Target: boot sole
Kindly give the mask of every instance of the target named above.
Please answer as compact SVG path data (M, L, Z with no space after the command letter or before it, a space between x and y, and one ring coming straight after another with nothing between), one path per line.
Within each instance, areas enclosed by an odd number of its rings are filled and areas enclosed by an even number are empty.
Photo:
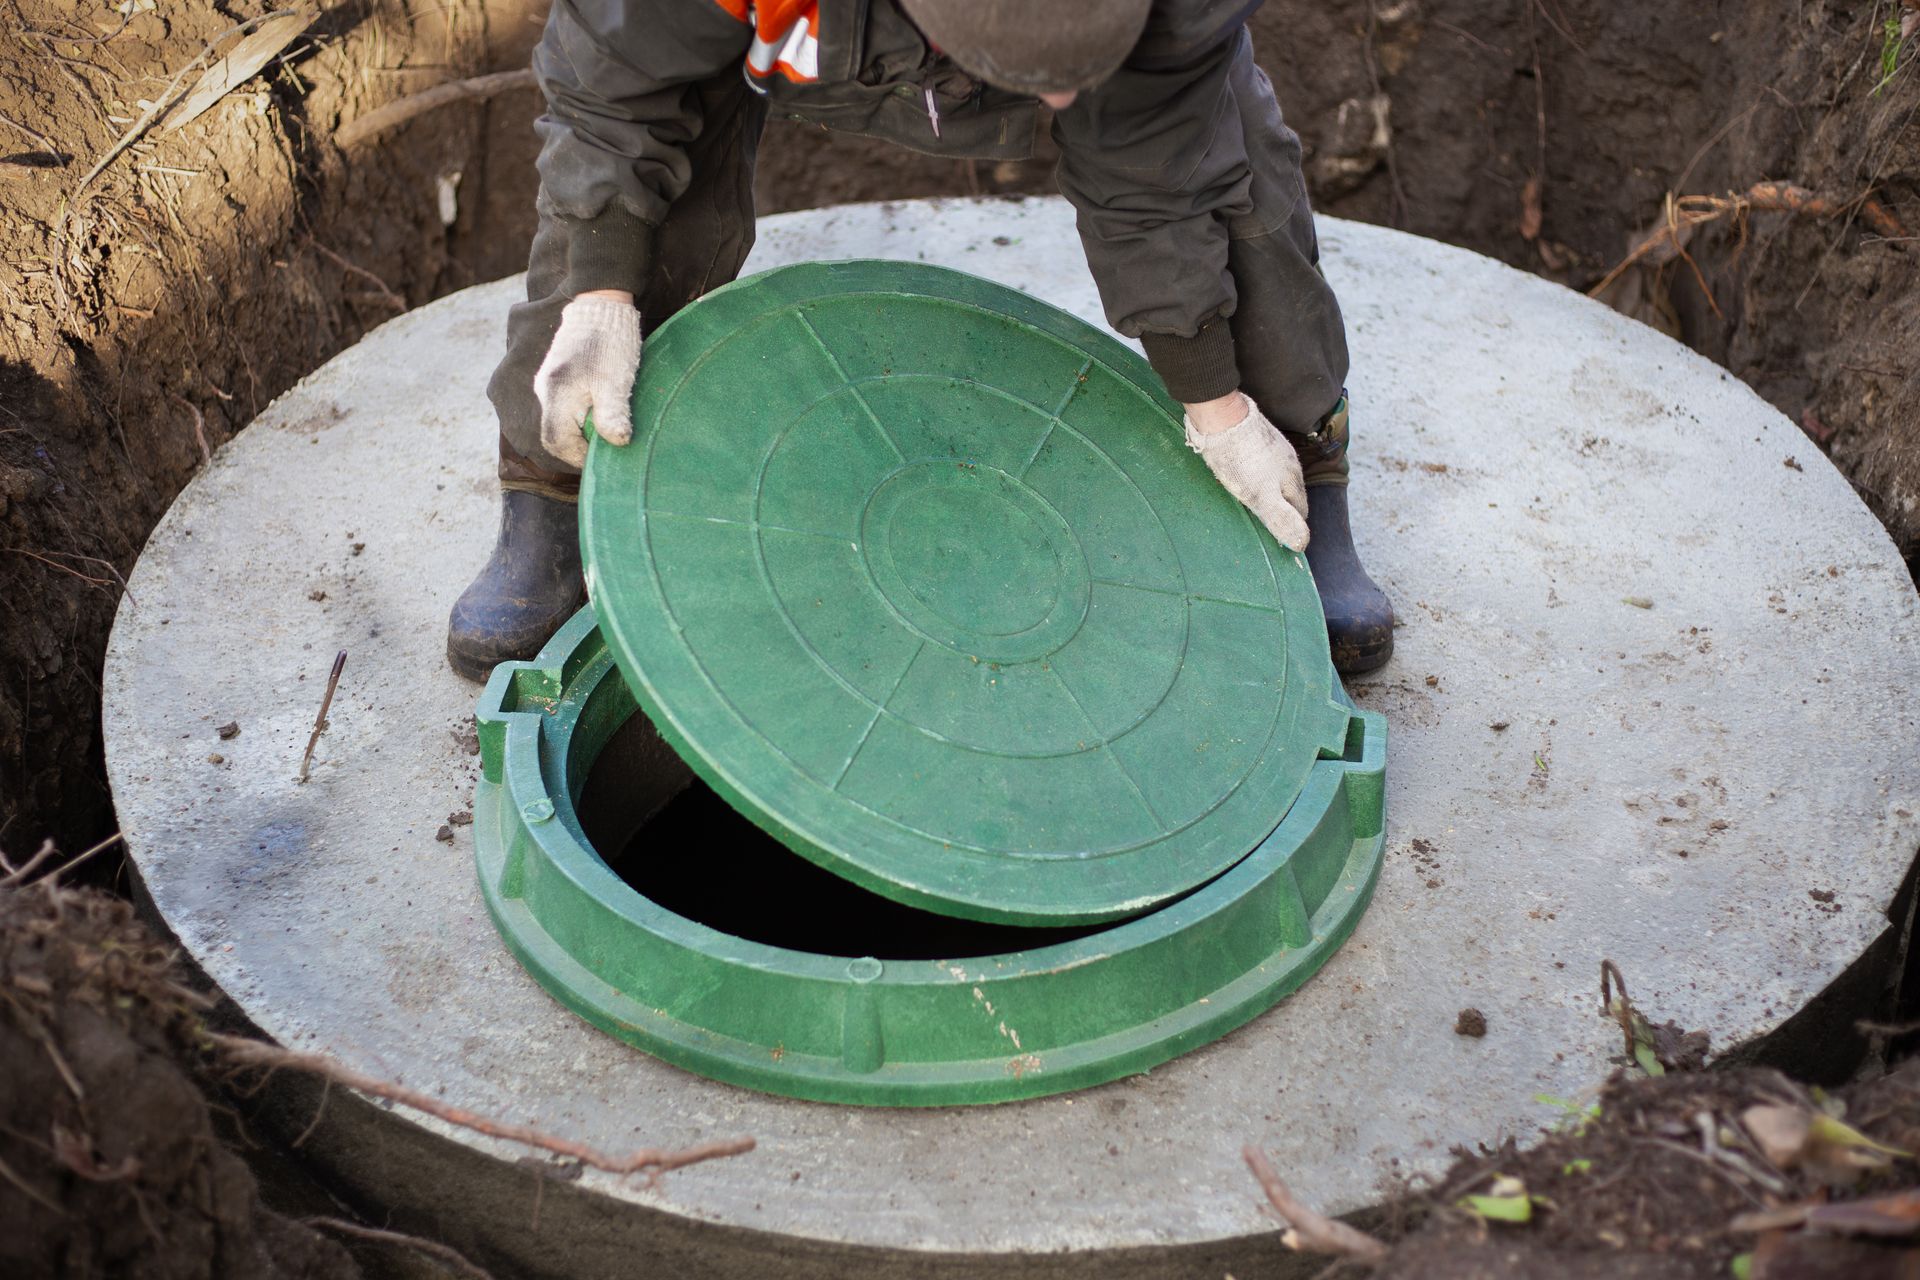
M489 660L470 656L462 652L449 643L446 652L448 666L457 675L476 684L484 684L490 677L496 662Z
M1384 666L1392 656L1394 645L1390 631L1383 640L1353 644L1335 645L1332 650L1332 659L1336 672L1344 677L1370 673Z

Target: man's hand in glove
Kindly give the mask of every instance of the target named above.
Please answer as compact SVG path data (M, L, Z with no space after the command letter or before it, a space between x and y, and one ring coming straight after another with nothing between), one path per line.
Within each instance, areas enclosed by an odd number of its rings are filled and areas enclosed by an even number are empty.
M1186 406L1186 442L1202 458L1225 489L1251 510L1279 542L1298 553L1308 544L1307 501L1302 469L1297 453L1249 398L1237 392L1217 400Z
M565 305L557 332L534 379L534 392L541 407L541 441L549 453L575 467L583 467L589 450L583 422L591 409L595 431L612 445L625 445L632 440L631 399L641 351L640 318L630 293L614 290L598 290L580 294Z

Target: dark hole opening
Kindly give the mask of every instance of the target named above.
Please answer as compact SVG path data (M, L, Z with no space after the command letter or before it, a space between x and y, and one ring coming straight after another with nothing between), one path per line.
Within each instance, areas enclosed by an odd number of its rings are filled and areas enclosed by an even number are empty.
M957 959L1031 949L1096 934L1114 925L1038 928L967 921L903 905L853 884L794 853L746 819L697 778L672 796L648 776L679 770L643 715L636 714L611 738L591 769L577 806L584 833L618 876L637 892L663 908L727 934L763 944L823 955L893 960Z

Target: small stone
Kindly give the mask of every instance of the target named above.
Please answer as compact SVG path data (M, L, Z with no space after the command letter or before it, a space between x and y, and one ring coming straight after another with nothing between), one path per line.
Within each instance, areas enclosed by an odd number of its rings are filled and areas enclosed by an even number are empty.
M361 555L364 551L367 544L363 542L352 543L351 554L355 556Z
M1505 720L1501 720L1490 723L1489 728L1495 732L1505 732L1510 726L1510 722Z
M1472 1038L1483 1038L1487 1033L1487 1021L1485 1016L1478 1008L1466 1007L1459 1012L1454 1029L1456 1035Z
M1829 890L1809 890L1809 897L1816 902L1825 904L1835 902L1836 892Z
M1798 462L1797 458L1793 456L1789 456L1784 459L1783 465L1787 468L1797 471L1803 472L1804 468L1802 464Z
M309 592L307 598L313 602L323 602L328 598L326 590L316 589Z
M225 757L218 753L213 753L206 756L207 763L217 766L225 763Z
M448 815L448 825L457 827L471 825L474 816L468 811L456 811Z
M1621 602L1637 609L1650 610L1655 606L1653 600L1643 596L1628 596L1623 598Z
M237 721L232 721L218 727L217 731L218 737L222 740L230 740L239 735L241 728Z
M1425 683L1428 688L1439 688L1439 677L1435 674L1431 674L1425 677Z
M455 837L451 825L442 824L437 830L435 835L435 839L440 842L451 843Z

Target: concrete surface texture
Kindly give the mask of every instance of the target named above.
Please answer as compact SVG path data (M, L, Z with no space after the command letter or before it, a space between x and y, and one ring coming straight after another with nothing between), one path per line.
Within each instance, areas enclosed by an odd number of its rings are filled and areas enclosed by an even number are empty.
M189 952L265 1033L459 1103L610 1149L750 1133L759 1150L642 1185L593 1174L547 1198L542 1234L525 1230L535 1189L515 1148L372 1108L335 1105L352 1139L315 1137L338 1171L482 1255L538 1273L596 1274L645 1248L688 1273L828 1274L970 1261L995 1274L1132 1273L1126 1259L1230 1259L1274 1239L1239 1147L1262 1143L1302 1198L1342 1213L1377 1201L1389 1177L1442 1167L1450 1145L1533 1134L1556 1117L1535 1095L1578 1096L1606 1074L1619 1034L1596 1013L1599 959L1616 960L1647 1013L1711 1032L1716 1051L1754 1042L1829 984L1889 927L1885 913L1920 838L1920 628L1914 589L1886 535L1796 427L1713 364L1573 293L1468 253L1379 228L1323 221L1323 248L1352 336L1356 537L1404 619L1393 664L1352 691L1391 722L1388 861L1375 903L1346 948L1300 993L1236 1034L1148 1075L1068 1097L983 1109L904 1112L792 1103L701 1080L634 1052L561 1009L508 956L480 904L466 828L435 832L472 794L471 687L442 664L444 618L494 538L493 425L483 392L518 280L473 288L394 320L308 378L217 455L156 530L122 607L105 674L108 767L143 885ZM914 257L997 278L1098 322L1099 305L1064 204L991 200L848 207L765 219L752 269L813 257ZM294 780L334 652L350 654L310 783ZM1485 1011L1484 1039L1454 1034L1464 1005ZM405 1178L380 1167L403 1149L427 1153Z

